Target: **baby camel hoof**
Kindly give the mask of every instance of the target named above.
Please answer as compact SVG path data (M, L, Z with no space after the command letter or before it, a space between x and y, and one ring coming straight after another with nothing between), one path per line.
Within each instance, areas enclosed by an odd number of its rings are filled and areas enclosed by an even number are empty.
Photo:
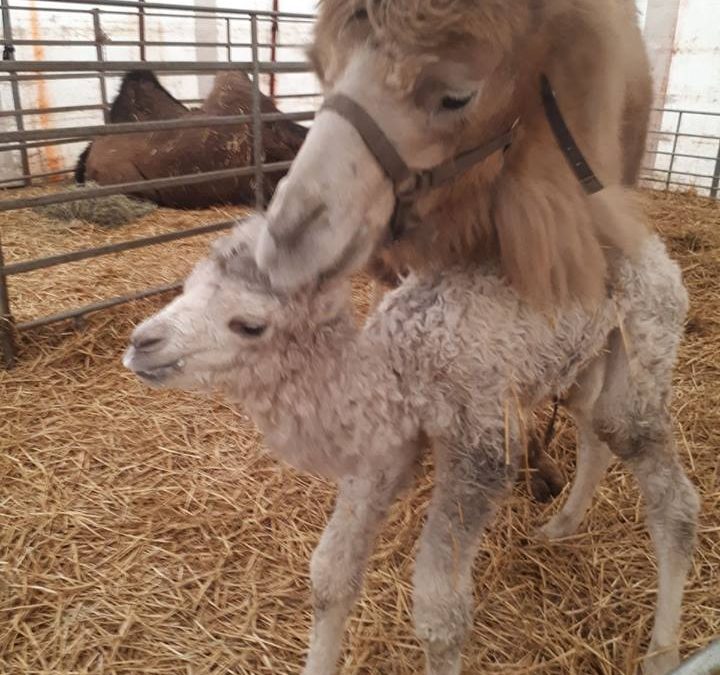
M578 525L569 518L560 513L553 517L543 526L538 529L537 534L538 538L544 540L556 540L565 538L574 535L577 531Z
M679 653L677 647L671 647L664 649L651 645L647 655L643 661L643 666L642 670L644 675L667 675L675 669L679 664Z

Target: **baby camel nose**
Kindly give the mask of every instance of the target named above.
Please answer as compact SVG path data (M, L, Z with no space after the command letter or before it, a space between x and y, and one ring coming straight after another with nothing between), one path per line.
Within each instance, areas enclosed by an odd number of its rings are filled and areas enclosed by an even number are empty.
M150 352L159 350L167 339L156 330L150 330L141 326L132 333L130 341L135 350L139 352Z

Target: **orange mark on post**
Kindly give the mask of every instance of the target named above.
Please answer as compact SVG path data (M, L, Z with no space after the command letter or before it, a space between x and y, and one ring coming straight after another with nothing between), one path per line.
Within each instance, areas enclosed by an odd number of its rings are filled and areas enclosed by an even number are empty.
M46 146L41 149L41 155L47 171L58 171L62 169L62 162L55 146ZM44 80L36 80L36 100L38 109L45 109L50 107L50 99L47 88L47 82ZM35 0L31 0L30 27L31 38L37 42L41 39L40 21L35 6ZM41 61L45 59L45 50L43 45L36 44L32 46L33 57L35 61ZM48 128L51 126L50 113L42 113L38 115L40 128ZM52 178L59 180L60 176Z

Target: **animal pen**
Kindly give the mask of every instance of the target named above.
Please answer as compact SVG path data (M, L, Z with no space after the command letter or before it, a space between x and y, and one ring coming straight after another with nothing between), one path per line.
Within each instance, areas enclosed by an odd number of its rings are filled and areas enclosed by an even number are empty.
M310 123L322 97L303 55L314 15L256 2L233 8L123 0L1 0L3 37L0 89L0 343L5 370L0 373L0 576L0 673L298 673L309 623L307 563L335 493L330 485L279 466L265 456L259 436L242 412L220 401L208 402L180 393L147 391L120 370L120 352L133 324L168 298L216 232L231 227L242 206L180 211L162 208L122 228L109 230L75 221L59 226L35 209L41 206L240 176L254 177L256 207L264 207L263 178L290 165L263 161L263 126L280 118ZM652 555L642 528L637 490L625 473L614 469L599 494L585 531L564 542L543 545L530 535L554 507L532 503L520 485L483 545L476 571L477 611L465 662L470 673L637 673L654 597ZM682 653L689 655L720 633L717 581L720 521L720 370L717 357L720 332L720 112L669 107L655 110L641 193L643 207L683 268L693 303L677 379L678 446L704 501L697 560L686 594ZM345 652L343 673L420 673L422 656L408 626L410 555L431 486L431 467L425 467L414 495L395 507L385 528ZM91 138L134 132L240 124L252 127L254 161L248 166L117 185L69 189L76 157ZM105 125L120 75L130 70L152 70L190 106L201 102L209 73L240 69L250 74L254 104L249 114ZM550 452L563 466L571 467L572 429L563 417ZM360 276L353 285L359 316L369 307L368 283ZM261 91L275 100L283 113L260 113ZM57 92L68 92L66 104L57 103Z

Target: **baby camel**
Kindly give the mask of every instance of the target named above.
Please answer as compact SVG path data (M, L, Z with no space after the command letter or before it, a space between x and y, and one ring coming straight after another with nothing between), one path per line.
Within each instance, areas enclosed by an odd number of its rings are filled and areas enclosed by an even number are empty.
M344 624L359 593L364 568L376 534L393 500L410 480L425 437L432 441L437 476L414 573L414 621L426 653L428 674L455 675L461 671L461 647L472 621L472 566L481 535L509 486L522 454L525 413L557 392L565 390L579 430L578 474L565 505L543 530L550 537L568 536L578 526L614 451L635 474L647 503L647 518L658 558L659 584L657 607L646 673L663 674L676 664L681 599L693 549L698 499L676 456L668 407L673 366L687 308L687 298L678 269L657 237L649 237L634 262L619 256L612 261L607 299L592 313L575 304L549 317L532 309L493 267L458 267L435 274L409 277L385 298L363 329L355 328L348 283L329 274L319 283L286 294L272 289L267 276L256 267L253 254L264 220L254 216L216 244L210 257L197 265L181 295L135 330L124 364L152 385L222 391L243 405L266 435L267 444L278 456L300 469L321 473L339 481L339 492L334 512L311 560L311 577L315 617L305 674L326 675L336 671Z

